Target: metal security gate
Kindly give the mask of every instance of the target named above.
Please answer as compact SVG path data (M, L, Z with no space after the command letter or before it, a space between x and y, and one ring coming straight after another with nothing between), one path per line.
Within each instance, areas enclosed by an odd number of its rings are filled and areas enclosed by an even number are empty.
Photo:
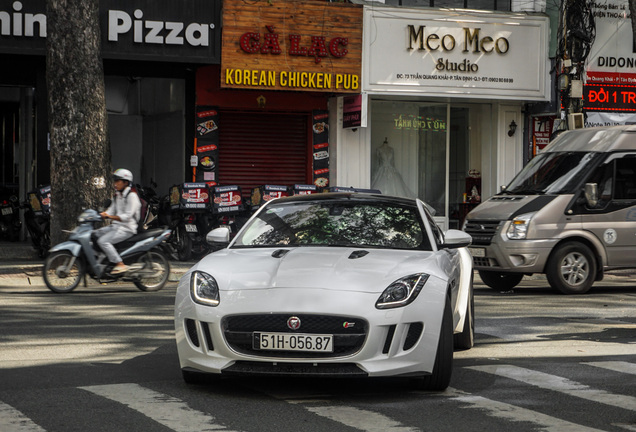
M308 114L275 114L236 112L220 112L219 123L219 185L240 185L245 197L255 187L266 184L284 185L303 184L310 182L310 154Z

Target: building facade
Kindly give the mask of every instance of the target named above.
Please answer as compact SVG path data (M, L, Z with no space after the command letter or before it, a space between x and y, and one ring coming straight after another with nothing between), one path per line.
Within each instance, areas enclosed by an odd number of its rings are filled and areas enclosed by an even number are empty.
M424 9L366 5L364 11L364 36L362 86L365 127L349 128L340 127L345 108L343 97L331 102L331 113L337 113L339 126L332 140L335 165L332 173L337 184L373 188L421 198L435 208L438 221L446 227L460 228L464 215L484 197L494 194L516 174L523 164L523 147L524 107L530 101L544 102L550 100L551 90L548 55L549 39L549 20L544 14L481 12L477 11Z

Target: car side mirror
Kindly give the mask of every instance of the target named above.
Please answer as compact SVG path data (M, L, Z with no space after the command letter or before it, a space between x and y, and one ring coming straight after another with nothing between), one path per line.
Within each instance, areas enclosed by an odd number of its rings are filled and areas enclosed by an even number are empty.
M451 229L445 232L444 242L441 246L442 249L449 249L465 247L469 246L472 242L472 237L468 234L459 230Z
M226 226L221 226L210 231L206 236L206 243L213 245L218 245L220 244L225 245L229 244L230 240L230 228Z
M598 194L598 183L586 183L584 189L584 193L586 202L589 207L593 208L597 206L599 201Z

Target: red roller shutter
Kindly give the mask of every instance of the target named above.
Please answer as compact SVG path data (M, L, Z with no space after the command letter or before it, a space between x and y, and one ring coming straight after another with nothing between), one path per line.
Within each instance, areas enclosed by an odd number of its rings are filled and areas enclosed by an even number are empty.
M220 112L219 123L219 184L224 185L240 185L245 196L249 194L252 188L265 184L292 185L296 183L307 184L309 171L308 115Z

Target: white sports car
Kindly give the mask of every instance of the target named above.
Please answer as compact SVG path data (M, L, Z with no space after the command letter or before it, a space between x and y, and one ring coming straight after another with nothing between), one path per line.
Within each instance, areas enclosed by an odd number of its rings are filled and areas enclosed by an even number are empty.
M471 242L470 236L458 230L440 231L423 201L375 194L325 193L277 199L264 204L229 243L229 231L219 227L208 234L208 241L229 244L226 248L208 255L190 269L180 280L175 301L176 340L182 373L186 383L196 383L207 374L335 376L412 376L420 389L443 390L449 385L452 370L453 348L468 349L473 345L473 316L472 259L466 248Z

